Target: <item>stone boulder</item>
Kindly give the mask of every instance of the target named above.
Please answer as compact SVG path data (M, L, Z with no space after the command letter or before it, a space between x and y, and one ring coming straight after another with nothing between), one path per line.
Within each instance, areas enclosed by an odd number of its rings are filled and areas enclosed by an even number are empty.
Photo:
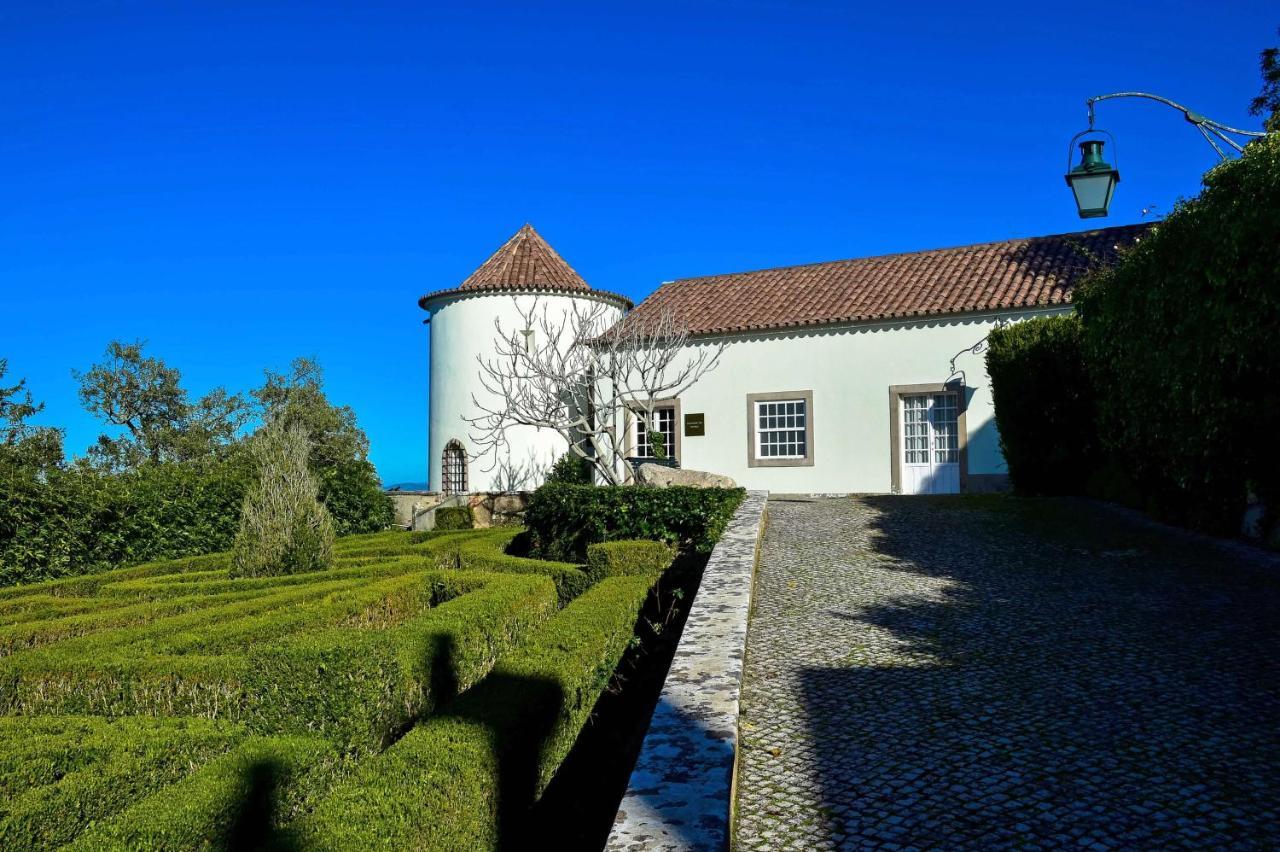
M683 486L702 488L736 488L736 482L727 476L702 471L674 468L656 464L641 464L636 471L637 484L656 487Z

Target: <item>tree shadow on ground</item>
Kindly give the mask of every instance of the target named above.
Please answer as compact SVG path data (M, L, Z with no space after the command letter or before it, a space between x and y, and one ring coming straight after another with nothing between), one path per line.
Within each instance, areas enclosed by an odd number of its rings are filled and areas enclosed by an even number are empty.
M868 566L848 575L869 590L810 617L831 619L830 636L851 645L848 665L802 668L798 673L824 805L820 816L843 844L1000 847L1037 844L1136 846L1198 845L1271 846L1280 838L1275 788L1280 784L1280 585L1276 578L1233 565L1228 555L1147 529L1085 502L873 497Z

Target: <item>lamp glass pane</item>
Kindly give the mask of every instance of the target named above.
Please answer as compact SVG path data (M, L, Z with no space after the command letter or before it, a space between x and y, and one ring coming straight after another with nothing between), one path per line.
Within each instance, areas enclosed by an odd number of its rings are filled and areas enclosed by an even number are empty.
M1081 218L1087 218L1106 216L1113 192L1115 181L1113 172L1108 171L1096 174L1074 174L1069 178Z

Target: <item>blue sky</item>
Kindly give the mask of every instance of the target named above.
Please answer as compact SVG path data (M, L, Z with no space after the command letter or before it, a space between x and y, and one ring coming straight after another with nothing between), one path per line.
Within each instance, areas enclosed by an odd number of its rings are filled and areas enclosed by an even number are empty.
M192 393L258 385L263 367L284 368L296 355L314 355L325 365L331 398L354 406L372 441L374 462L387 482L426 478L427 339L416 297L457 283L525 221L531 221L591 284L641 299L664 279L1082 229L1062 176L1068 139L1085 125L1084 97L1127 88L1159 92L1229 124L1257 128L1246 107L1259 88L1257 53L1276 41L1280 15L1273 2L1064 4L796 3L561 4L8 2L0 5L0 355L48 406L42 421L67 427L67 451L81 454L102 428L80 409L70 371L95 362L111 338L148 339L150 351L180 368ZM1100 104L1099 124L1116 134L1122 179L1108 224L1134 223L1148 204L1167 212L1217 157L1175 112L1142 101Z

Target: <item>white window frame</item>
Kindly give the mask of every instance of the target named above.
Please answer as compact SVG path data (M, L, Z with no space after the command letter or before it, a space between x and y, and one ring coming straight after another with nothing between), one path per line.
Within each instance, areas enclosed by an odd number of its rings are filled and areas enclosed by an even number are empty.
M748 467L781 467L812 466L814 462L814 407L812 390L793 391L747 394L747 421ZM763 454L764 435L770 433L795 432L803 430L804 453L782 456ZM773 426L761 427L760 421L763 406L768 417L783 417L785 422ZM793 403L804 410L789 412L769 412L768 406Z
M929 396L930 400L925 409L926 418L931 417L936 396L949 395L955 400L955 447L934 446L936 433L932 425L926 426L923 437L928 438L928 447L916 450L927 452L931 464L958 464L959 488L962 493L969 489L968 457L967 388L961 383L930 383L889 386L890 422L890 476L892 493L903 493L903 477L902 468L906 463L906 443L903 396ZM934 462L935 452L954 453L954 461Z
M646 414L643 408L628 408L629 420L627 425L628 447L628 457L641 459L654 459L647 441L647 425L644 421ZM681 458L681 407L678 399L659 400L652 406L655 417L662 413L670 412L671 431L667 435L666 446L669 458L679 462ZM642 436L641 429L646 430Z

